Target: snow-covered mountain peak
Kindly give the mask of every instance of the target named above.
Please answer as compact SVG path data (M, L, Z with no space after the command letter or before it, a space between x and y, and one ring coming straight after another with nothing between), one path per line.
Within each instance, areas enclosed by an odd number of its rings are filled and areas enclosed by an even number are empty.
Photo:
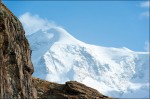
M149 83L149 67L148 58L149 54L145 52L135 52L125 47L121 48L105 47L92 45L84 43L76 39L70 35L67 31L60 27L54 27L49 29L41 30L37 31L37 32L27 36L32 50L32 61L34 65L35 69L33 76L39 77L39 78L60 83L63 83L69 80L76 80L98 90L104 94L115 97L120 97L124 98L131 97L137 98L144 97L148 97ZM133 96L140 92L141 92L143 96Z
M50 81L53 81L59 83L64 83L69 80L75 80L85 84L96 89L106 95L119 98L149 98L149 52L136 52L124 47L122 48L105 47L87 44L80 41L71 36L66 30L52 22L49 22L48 20L40 18L38 15L32 15L29 13L25 13L20 19L26 31L26 35L29 41L32 52L32 60L35 70L33 76Z
M32 44L34 42L47 42L56 43L69 44L73 44L82 43L82 42L76 39L72 36L64 29L58 26L54 26L56 27L50 27L45 29L41 29L35 33L31 34L30 37L31 38L36 38L33 42L32 40ZM26 36L29 37L29 35Z

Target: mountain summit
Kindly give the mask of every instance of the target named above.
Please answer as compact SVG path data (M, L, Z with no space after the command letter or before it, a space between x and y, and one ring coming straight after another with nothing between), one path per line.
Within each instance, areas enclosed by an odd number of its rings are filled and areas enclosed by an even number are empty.
M37 31L37 32L27 36L32 50L32 60L35 67L35 71L33 76L38 77L45 80L60 83L64 83L67 81L73 80L78 81L91 87L96 89L106 95L122 98L145 98L149 97L149 52L135 52L124 47L122 48L104 47L87 44L76 39L70 35L67 31L60 27L52 27L48 29L42 30Z

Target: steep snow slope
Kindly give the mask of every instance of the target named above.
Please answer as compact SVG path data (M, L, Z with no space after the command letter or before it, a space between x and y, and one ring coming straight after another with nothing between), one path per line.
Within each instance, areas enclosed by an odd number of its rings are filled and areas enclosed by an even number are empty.
M92 45L86 44L78 40L73 37L63 29L59 27L54 27L56 28L51 28L45 31L41 30L33 34L27 36L32 50L32 61L34 65L35 69L33 76L50 81L61 83L71 80L76 80L98 90L104 94L114 97L125 98L149 98L149 92L148 94L149 88L149 53L145 52L135 52L130 50L126 48L111 48Z

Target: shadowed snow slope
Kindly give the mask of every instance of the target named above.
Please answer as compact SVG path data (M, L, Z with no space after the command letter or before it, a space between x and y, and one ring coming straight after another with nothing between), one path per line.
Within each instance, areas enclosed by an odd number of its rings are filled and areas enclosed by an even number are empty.
M60 83L65 83L66 81L75 80L85 84L91 87L96 89L106 95L119 98L148 98L149 96L149 52L135 52L130 50L126 48L111 48L92 45L86 44L82 42L77 40L74 38L62 28L58 27L54 27L44 31L41 30L37 32L27 36L28 40L29 40L32 51L32 61L34 65L35 71L33 76L50 81Z

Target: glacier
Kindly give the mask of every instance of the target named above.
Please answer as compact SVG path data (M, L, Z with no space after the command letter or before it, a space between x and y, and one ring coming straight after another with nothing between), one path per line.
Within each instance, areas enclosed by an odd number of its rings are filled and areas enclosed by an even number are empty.
M64 29L60 27L53 27L43 30L41 29L36 32L29 35L26 35L31 47L32 53L32 61L34 65L35 70L33 76L49 81L54 82L60 83L64 83L67 81L73 80L78 81L91 87L96 89L102 93L106 95L118 98L149 98L149 52L136 52L129 49L125 47L120 48L106 47L87 44L83 42L78 40L72 36Z

